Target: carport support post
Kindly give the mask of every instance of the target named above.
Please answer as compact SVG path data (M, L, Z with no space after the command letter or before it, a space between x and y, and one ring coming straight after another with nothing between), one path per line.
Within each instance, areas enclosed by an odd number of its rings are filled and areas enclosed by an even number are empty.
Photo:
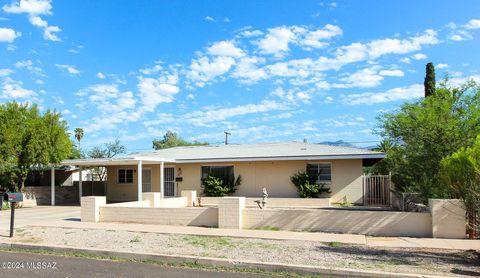
M51 205L54 206L55 204L55 168L53 165L51 168Z
M79 169L79 202L81 206L81 201L83 194L82 190L83 188L82 182L83 176L82 178L83 174L83 167L80 166Z
M137 172L137 176L138 196L138 201L142 201L142 162L140 159L138 162Z
M160 197L162 201L164 198L164 163L163 160L160 164L160 190L161 192Z

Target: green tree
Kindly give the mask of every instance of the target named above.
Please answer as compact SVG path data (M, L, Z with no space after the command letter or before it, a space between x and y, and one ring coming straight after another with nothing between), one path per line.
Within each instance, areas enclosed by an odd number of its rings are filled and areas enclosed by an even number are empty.
M468 219L469 237L472 239L476 237L476 232L478 228L478 218L480 214L480 134L476 139L475 143L471 147L465 148L461 148L460 150L445 158L441 162L441 175L443 179L450 188L454 198L460 198L463 202L467 211Z
M213 175L209 175L208 177L202 180L202 186L204 190L203 192L205 196L214 197L222 197L235 192L237 188L241 183L242 179L240 174L235 181L226 181L220 177L216 177Z
M126 153L126 147L120 143L121 142L117 139L112 142L107 143L101 147L95 147L91 149L88 153L88 157L97 159L102 158L112 158L120 154ZM106 175L107 173L105 167L95 167L91 169L94 176L100 181L106 180Z
M426 74L424 82L424 91L425 89L424 96L427 97L435 94L436 87L435 72L435 71L433 63L427 63L426 68Z
M376 171L382 174L392 173L392 178L397 190L401 192L420 192L425 199L433 197L450 197L450 190L441 183L439 174L440 170L440 161L445 157L450 155L462 147L471 145L480 131L480 88L474 83L470 82L459 88L450 88L445 80L437 90L435 95L415 102L402 105L398 112L386 113L379 117L379 122L376 132L394 144L387 153L387 158L376 167Z
M12 102L0 105L0 173L2 177L2 182L7 189L12 190L23 190L25 181L30 171L36 167L45 167L51 164L57 164L70 155L72 146L67 131L68 127L66 122L61 119L61 115L54 111L48 110L42 115L36 105L22 104L15 102Z
M81 140L82 140L84 136L84 132L83 128L75 128L74 133L75 138L78 142L78 149L81 150Z
M152 148L156 150L175 147L180 146L187 146L204 145L208 145L208 143L204 142L195 141L193 142L189 142L185 140L176 134L176 133L169 130L165 134L162 139L154 139L152 142Z

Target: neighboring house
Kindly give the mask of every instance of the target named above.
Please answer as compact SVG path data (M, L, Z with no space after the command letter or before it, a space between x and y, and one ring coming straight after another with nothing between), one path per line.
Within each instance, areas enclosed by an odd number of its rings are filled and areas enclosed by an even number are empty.
M65 160L61 164L82 167L103 166L107 168L107 178L106 195L109 202L142 200L142 192L162 192L161 186L163 180L163 196L178 196L182 190L196 190L200 195L203 191L201 185L201 178L206 176L210 173L227 176L242 177L242 181L234 195L252 197L262 195L262 187L266 188L270 197L298 197L297 188L290 182L290 177L300 171L307 171L311 174L321 173L318 177L319 181L327 184L332 192L324 197L331 197L333 202L340 202L346 197L349 202L356 203L363 203L363 188L362 183L363 167L372 165L385 157L384 153L371 151L365 149L296 142L248 144L240 145L219 145L178 147L142 153L135 153L122 157L107 159L93 159Z
M46 168L44 169L32 169L29 173L25 182L25 186L51 186L51 168ZM74 173L74 167L68 166L62 166L58 167L55 167L55 186L72 186L74 181L73 177Z

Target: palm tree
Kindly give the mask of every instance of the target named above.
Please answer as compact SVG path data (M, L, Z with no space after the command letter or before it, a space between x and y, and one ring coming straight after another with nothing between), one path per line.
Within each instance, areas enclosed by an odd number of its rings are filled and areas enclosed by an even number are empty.
M84 136L84 132L83 128L75 128L74 133L75 133L75 137L78 142L78 146L79 150L81 150L80 143L80 142Z

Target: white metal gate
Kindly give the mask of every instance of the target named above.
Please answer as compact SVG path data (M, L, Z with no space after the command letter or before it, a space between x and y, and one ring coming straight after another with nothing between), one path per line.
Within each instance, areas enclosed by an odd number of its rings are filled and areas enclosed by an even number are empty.
M153 191L151 189L151 169L142 169L142 192L149 192Z
M364 205L367 206L383 206L381 207L391 206L391 175L363 175Z
M168 167L164 168L164 188L165 192L164 196L168 196L172 197L175 196L175 168L173 167Z

